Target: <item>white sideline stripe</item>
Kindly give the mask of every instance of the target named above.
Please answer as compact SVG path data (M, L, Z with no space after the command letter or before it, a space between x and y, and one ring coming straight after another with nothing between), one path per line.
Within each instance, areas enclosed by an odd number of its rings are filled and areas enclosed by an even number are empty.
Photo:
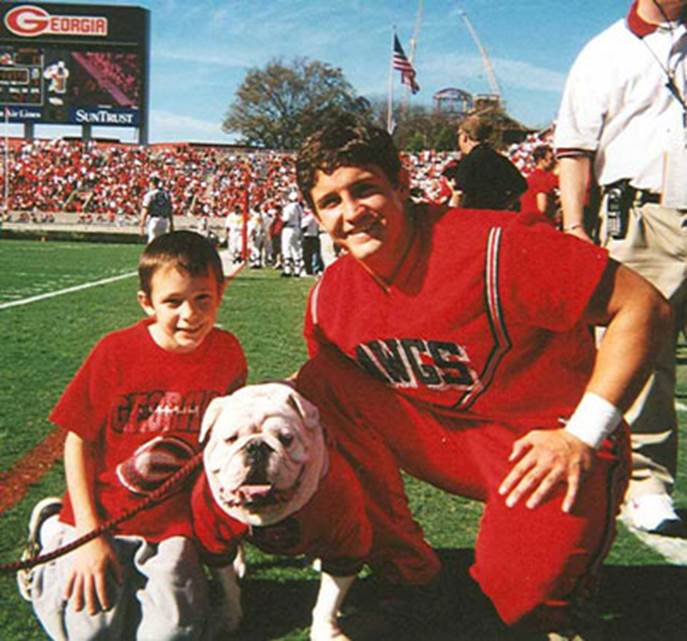
M138 273L134 271L119 275L83 284L30 297L0 304L0 310L8 308L27 304L86 289L97 286L106 284L134 276Z
M675 407L677 411L683 412L687 412L687 405L679 401L675 401Z

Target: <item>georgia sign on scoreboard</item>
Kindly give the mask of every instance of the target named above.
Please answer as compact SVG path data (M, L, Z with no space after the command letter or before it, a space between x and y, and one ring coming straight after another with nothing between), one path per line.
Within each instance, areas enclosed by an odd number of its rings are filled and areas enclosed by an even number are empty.
M147 87L149 40L149 11L143 8L127 6L55 4L50 3L0 2L0 105L6 108L5 116L11 122L47 124L72 124L83 125L141 127L147 110Z

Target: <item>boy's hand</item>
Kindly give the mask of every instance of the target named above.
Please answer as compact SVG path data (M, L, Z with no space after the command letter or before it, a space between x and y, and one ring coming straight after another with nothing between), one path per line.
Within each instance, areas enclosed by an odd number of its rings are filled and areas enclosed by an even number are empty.
M74 562L65 588L64 599L72 601L73 609L78 612L85 607L89 615L94 615L101 611L108 610L112 605L107 593L107 582L108 574L112 575L118 584L122 584L122 568L111 544L105 537L101 536L77 549L74 553Z
M506 504L511 508L523 497L529 495L526 506L534 509L547 498L560 482L568 485L562 506L563 512L569 512L572 508L584 475L589 471L593 462L593 449L575 436L562 429L554 430L533 430L515 442L509 460L515 464L499 488L499 494L507 495Z

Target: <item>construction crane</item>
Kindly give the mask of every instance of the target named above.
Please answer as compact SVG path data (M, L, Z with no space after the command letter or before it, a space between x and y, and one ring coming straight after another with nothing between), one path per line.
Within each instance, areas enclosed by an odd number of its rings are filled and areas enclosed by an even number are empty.
M414 61L415 53L420 30L423 12L423 0L419 0L418 4L418 8L416 16L413 35L410 41L409 60L412 64Z
M423 10L423 0L419 0L413 34L410 40L409 53L409 61L412 65L414 62L418 38L421 25ZM401 105L401 114L403 115L407 111L410 95L410 88L407 85L403 94Z
M502 94L492 65L486 50L478 37L477 33L468 17L466 12L461 8L459 8L459 13L465 24L467 29L475 43L480 53L492 94L494 95L500 104L502 99Z

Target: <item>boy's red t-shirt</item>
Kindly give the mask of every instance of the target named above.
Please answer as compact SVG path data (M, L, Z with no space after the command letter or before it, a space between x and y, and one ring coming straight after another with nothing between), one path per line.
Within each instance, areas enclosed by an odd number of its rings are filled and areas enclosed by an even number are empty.
M151 320L146 318L130 327L112 332L98 342L66 389L48 417L53 423L77 434L87 443L94 445L95 497L103 519L114 517L144 501L146 492L157 486L199 449L198 436L203 414L212 398L228 394L245 384L247 375L246 359L237 338L229 332L214 328L199 347L191 353L179 354L164 350L155 343L148 330ZM140 535L151 541L158 541L175 535L192 536L188 482L182 490L160 503L150 507L116 528L115 533ZM61 517L64 522L74 525L73 511L67 491ZM135 457L135 451L156 438L156 447Z

